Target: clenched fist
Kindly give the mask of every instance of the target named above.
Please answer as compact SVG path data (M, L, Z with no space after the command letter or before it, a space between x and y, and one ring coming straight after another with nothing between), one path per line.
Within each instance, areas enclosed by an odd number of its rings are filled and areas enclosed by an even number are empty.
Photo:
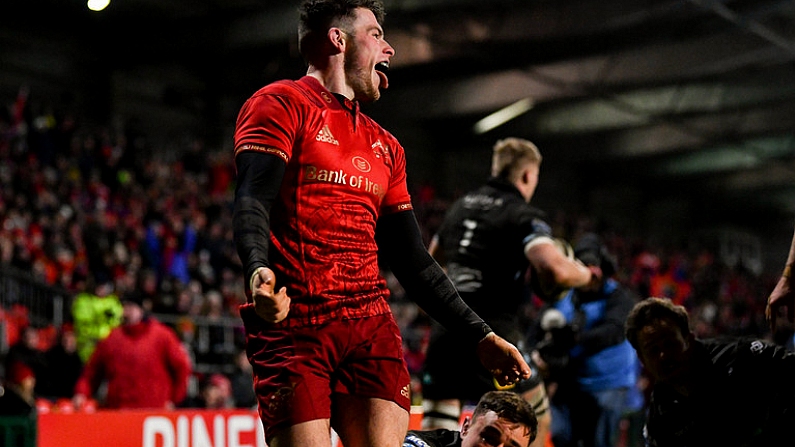
M278 292L274 292L276 282L274 273L269 267L259 267L254 273L251 278L250 283L255 310L258 316L270 323L278 323L284 320L288 316L291 299L287 295L285 287L280 288Z

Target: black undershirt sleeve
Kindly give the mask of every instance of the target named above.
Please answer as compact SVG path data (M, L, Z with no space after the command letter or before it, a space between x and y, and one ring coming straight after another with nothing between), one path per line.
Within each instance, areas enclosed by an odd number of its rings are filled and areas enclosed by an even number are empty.
M461 298L454 286L438 263L428 253L423 243L418 223L413 211L402 211L380 217L377 224L376 237L380 254L411 299L415 302L428 314L448 330L461 335L465 339L474 344L483 339L492 330Z
M237 251L245 271L246 289L253 273L257 268L268 266L268 254L270 230L270 208L279 191L285 171L286 164L280 157L254 152L243 152L236 156L237 181L234 200L233 221L234 239Z

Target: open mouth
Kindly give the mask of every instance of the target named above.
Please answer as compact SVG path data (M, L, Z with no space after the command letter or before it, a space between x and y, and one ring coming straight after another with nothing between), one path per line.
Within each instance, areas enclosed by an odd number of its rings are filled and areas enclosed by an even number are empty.
M374 68L380 79L380 87L385 89L388 88L388 79L386 73L389 69L389 63L385 61L377 63Z

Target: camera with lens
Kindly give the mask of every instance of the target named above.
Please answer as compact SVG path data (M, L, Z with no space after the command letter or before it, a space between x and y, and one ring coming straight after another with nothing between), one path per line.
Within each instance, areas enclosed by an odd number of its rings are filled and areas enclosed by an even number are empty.
M543 336L535 346L535 350L546 365L545 371L548 376L554 376L568 366L571 351L577 344L581 318L577 317L572 322L568 322L563 314L560 310L553 308L548 308L543 313L540 320L540 326Z

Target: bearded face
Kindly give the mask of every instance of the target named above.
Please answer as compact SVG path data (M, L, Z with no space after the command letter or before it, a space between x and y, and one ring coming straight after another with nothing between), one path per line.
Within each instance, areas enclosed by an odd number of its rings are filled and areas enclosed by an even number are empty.
M375 72L374 65L368 62L371 58L365 53L367 53L356 36L351 36L347 44L345 62L344 66L347 83L353 88L354 94L354 99L363 102L372 102L380 99L380 91L377 85L379 75Z
M343 31L345 38L344 68L345 81L347 85L353 92L353 100L371 102L380 99L380 89L388 88L388 79L385 73L389 66L389 62L395 53L394 48L385 40L383 31L371 10L364 8L357 8L355 18L350 22L349 31Z

